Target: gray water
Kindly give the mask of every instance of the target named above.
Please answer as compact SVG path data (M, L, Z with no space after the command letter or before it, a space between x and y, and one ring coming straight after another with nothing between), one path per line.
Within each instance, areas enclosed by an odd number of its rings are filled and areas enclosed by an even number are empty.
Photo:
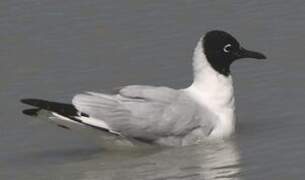
M300 0L243 1L229 1L178 0L174 1L154 0L85 0L0 0L0 116L0 179L49 179L77 180L140 179L156 180L171 179L251 179L255 180L272 179L285 179L302 180L305 175L305 58L305 12L305 2ZM41 98L64 102L69 102L75 93L91 90L102 91L129 84L163 85L178 88L187 87L192 81L191 57L193 49L200 36L205 32L214 29L220 29L230 32L241 41L245 47L266 53L268 61L240 61L234 64L232 69L234 78L238 120L238 131L233 139L223 142L213 142L189 147L144 151L133 150L124 152L107 151L93 140L33 118L22 115L21 110L26 107L18 102L20 98L29 97Z

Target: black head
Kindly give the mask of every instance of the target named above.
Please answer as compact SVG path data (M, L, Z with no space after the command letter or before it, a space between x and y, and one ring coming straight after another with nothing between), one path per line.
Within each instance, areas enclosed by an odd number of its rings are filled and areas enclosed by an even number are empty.
M266 59L265 55L262 54L257 52L247 50L240 46L239 42L231 35L230 34L223 31L218 31L214 30L216 31L211 31L206 34L202 42L203 47L205 55L206 55L207 59L213 68L220 73L226 76L230 75L230 66L235 60L243 58L245 58Z

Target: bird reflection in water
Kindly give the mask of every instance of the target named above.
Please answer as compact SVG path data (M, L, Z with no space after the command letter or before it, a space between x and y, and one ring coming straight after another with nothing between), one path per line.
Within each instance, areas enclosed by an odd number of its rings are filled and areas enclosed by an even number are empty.
M216 141L205 142L197 145L178 148L172 148L142 152L121 152L108 152L102 153L92 160L81 163L85 170L82 175L82 179L103 179L107 180L116 179L145 179L149 180L178 179L191 180L195 179L214 180L214 179L221 180L223 179L228 180L240 180L241 166L239 150L234 140L218 140Z

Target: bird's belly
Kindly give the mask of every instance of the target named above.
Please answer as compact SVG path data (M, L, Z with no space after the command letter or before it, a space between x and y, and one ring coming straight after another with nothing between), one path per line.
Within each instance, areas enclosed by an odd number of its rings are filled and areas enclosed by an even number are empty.
M205 139L207 139L207 135L204 132L200 127L198 127L187 134L183 136L172 136L162 137L155 141L156 144L163 146L170 146L174 147L181 146L186 146L200 143L202 141Z
M224 112L220 114L219 113L219 118L217 122L216 121L214 129L211 132L209 136L211 138L226 138L231 136L235 131L235 124L236 120L234 111L233 109Z

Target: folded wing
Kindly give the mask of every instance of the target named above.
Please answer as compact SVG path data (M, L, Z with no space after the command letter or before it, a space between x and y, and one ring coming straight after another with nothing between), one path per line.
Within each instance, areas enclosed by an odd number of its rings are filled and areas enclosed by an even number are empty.
M199 109L197 104L187 95L182 91L163 87L141 86L127 86L119 91L119 94L115 95L110 95L90 92L86 94L78 94L73 99L73 104L77 110L90 116L89 117L101 122L109 127L111 131L119 133L124 136L149 141L155 141L161 138L175 136L183 137L192 131L192 130L202 126L200 114L201 109Z

